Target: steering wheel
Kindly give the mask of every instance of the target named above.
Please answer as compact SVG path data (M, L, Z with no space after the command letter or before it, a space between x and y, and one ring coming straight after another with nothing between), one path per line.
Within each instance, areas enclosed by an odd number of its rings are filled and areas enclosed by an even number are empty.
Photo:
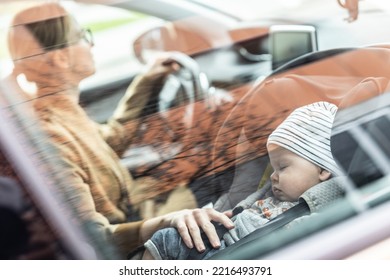
M208 110L210 104L209 97L213 94L210 90L209 82L205 74L200 71L200 68L196 61L184 53L176 52L171 52L167 58L176 62L180 65L180 69L166 77L162 84L151 85L153 93L148 101L141 114L144 119L137 133L137 140L144 145L151 145L158 155L156 160L151 165L141 166L138 170L133 169L133 173L144 176L150 172L156 172L156 166L165 171L160 173L168 174L170 169L175 167L175 163L168 161L180 153L186 153L192 151L192 146L196 145L194 137L200 138L199 133L195 126L195 116L204 115L205 110ZM183 171L183 176L187 174Z
M200 70L199 66L195 60L189 56L179 52L172 52L170 58L177 62L182 68L176 73L169 75L164 85L159 94L159 110L160 112L188 102L194 102L206 98L209 88L209 82L206 75L202 72Z
M150 99L141 116L145 116L156 113L160 113L164 116L164 112L177 107L192 104L197 101L207 99L210 86L207 76L202 72L201 72L198 64L192 57L180 52L171 52L167 58L177 62L180 66L180 70L167 76L163 85L155 85L154 88L155 92Z

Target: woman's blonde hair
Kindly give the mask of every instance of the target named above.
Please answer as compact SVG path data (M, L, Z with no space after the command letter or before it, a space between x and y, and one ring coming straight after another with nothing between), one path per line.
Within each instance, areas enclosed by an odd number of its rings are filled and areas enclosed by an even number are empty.
M56 49L67 47L72 40L72 32L75 21L62 6L56 3L46 3L40 5L34 6L22 11L15 15L11 26L9 32L8 40L10 53L13 60L18 60Z

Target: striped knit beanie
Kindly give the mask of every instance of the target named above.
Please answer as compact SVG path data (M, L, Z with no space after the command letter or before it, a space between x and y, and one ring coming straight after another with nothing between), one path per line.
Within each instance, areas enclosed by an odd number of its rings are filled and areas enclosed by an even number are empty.
M339 168L334 160L331 152L330 141L332 126L337 109L336 105L326 102L318 102L298 108L291 113L271 134L268 139L267 148L271 144L275 144L284 148L308 160L318 166L330 172L334 175L337 175Z

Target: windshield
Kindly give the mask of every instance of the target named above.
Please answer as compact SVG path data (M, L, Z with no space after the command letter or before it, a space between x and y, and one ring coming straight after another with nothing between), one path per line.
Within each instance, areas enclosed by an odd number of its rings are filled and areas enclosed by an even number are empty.
M308 20L316 18L318 20L322 16L333 14L336 16L340 14L339 18L343 17L345 12L341 9L336 0L331 2L332 1L310 0L292 0L288 1L282 0L275 0L271 1L267 0L244 0L240 1L232 0L216 0L212 1L206 0L190 0L220 11L242 20L250 21L254 20L275 18L286 19L293 19ZM359 7L360 13L371 12L378 9L389 12L390 8L390 3L385 0L368 0L364 1L359 1Z

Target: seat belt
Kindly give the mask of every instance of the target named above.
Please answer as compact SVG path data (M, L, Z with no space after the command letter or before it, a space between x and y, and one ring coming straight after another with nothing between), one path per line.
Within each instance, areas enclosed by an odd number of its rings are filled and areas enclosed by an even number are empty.
M268 235L274 231L282 227L295 219L305 215L310 215L310 209L305 201L301 201L301 202L287 210L281 214L276 217L272 219L262 226L231 245L211 256L209 259L226 259L223 257L228 255L237 248L245 244L253 241ZM202 259L205 253L200 253L193 248L188 259ZM217 233L221 240L223 236L228 230L222 225L217 225L216 227ZM208 248L212 248L206 236L205 244Z

